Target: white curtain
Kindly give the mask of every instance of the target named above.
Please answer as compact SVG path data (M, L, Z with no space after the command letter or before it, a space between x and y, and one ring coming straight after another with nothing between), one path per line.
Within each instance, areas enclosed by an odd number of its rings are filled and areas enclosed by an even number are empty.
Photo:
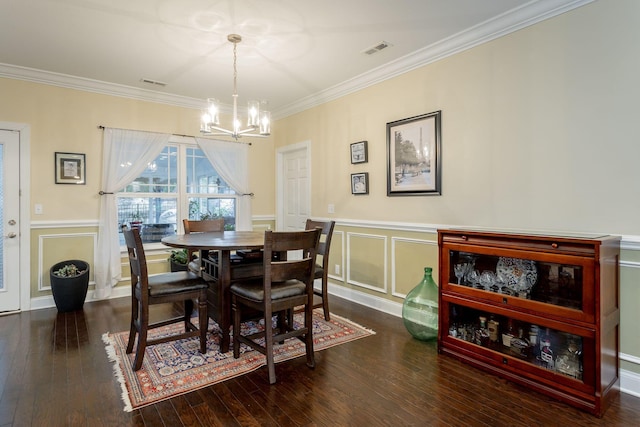
M157 157L167 144L170 138L170 134L164 134L118 129L104 128L103 144L102 191L108 194L101 195L100 216L95 270L95 298L100 299L106 298L111 294L111 290L121 278L121 260L117 212L116 193L140 175L148 165Z
M248 162L248 145L237 143L199 138L195 138L199 146L221 178L240 196L238 200L236 224L236 230L241 231L252 231L252 222L251 199L249 185Z

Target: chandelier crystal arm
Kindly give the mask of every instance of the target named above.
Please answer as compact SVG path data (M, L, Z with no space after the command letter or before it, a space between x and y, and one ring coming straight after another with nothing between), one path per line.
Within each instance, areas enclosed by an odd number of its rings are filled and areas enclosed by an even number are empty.
M203 113L201 121L201 131L203 134L216 135L229 135L237 140L240 136L262 137L270 136L270 113L264 110L260 111L260 102L256 101L249 101L247 111L247 129L241 129L241 122L238 116L238 110L237 101L238 97L237 90L237 44L242 41L241 36L236 34L229 34L226 39L233 44L233 96L232 124L231 129L227 129L220 126L219 117L220 106L217 100L212 98L208 98L208 110ZM211 133L214 130L222 133L216 134Z

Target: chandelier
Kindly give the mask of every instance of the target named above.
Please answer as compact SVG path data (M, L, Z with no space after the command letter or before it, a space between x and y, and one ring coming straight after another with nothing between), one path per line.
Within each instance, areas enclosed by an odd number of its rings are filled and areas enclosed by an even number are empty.
M237 44L243 40L239 34L229 34L226 39L233 44L233 114L232 129L221 128L219 116L220 110L220 104L218 100L213 98L207 98L208 109L202 115L200 131L204 134L230 136L237 140L239 138L243 136L258 137L265 137L270 135L270 111L260 111L260 102L255 100L249 101L247 108L247 127L243 129L241 126L241 120L238 115L237 95Z

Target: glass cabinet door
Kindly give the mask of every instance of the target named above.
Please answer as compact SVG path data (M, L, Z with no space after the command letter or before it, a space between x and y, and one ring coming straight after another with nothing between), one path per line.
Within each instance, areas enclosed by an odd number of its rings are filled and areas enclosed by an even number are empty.
M463 306L454 304L449 304L447 324L449 330L443 331L450 338L454 338L486 348L502 354L514 357L524 362L582 382L585 369L584 364L583 349L591 343L588 338L562 331Z
M451 285L488 292L495 295L486 297L498 301L513 301L513 298L534 301L545 304L549 304L566 309L569 317L580 318L584 315L592 317L593 307L584 306L584 288L588 283L583 279L593 272L593 263L588 259L564 256L555 257L554 262L450 250L448 260L448 281L447 285Z

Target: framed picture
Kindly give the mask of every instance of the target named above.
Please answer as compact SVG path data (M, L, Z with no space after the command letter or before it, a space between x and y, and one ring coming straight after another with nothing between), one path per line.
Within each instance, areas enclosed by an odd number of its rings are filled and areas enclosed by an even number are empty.
M368 173L357 173L351 174L351 191L353 195L367 194L369 193L368 180Z
M55 152L55 184L86 184L85 177L85 154Z
M368 161L368 152L367 141L362 141L350 144L351 164L365 163Z
M441 110L431 113L387 123L387 196L436 195L441 195Z

